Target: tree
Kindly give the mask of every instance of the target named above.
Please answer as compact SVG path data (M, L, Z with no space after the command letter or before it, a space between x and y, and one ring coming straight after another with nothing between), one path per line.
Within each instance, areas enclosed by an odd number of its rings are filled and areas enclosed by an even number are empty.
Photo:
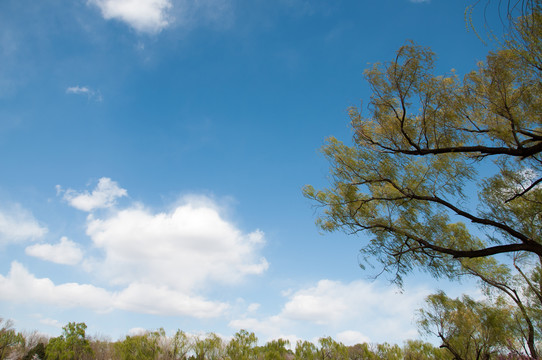
M510 339L514 339L513 328L513 316L509 306L502 302L491 304L476 301L466 295L460 299L451 299L442 292L438 293L427 297L426 301L427 307L421 310L419 322L421 327L424 332L438 336L442 342L441 346L449 351L457 359L471 360L488 359L496 355L505 355L510 353Z
M170 359L181 359L183 360L187 358L187 355L191 348L190 340L187 334L183 331L179 329L170 341L168 354L170 354Z
M487 59L461 81L453 72L446 77L433 74L435 56L429 49L409 43L398 50L396 59L385 65L376 64L364 73L373 93L368 108L370 115L364 118L358 108L350 108L350 115L354 136L352 145L347 145L334 138L329 138L322 151L331 162L332 184L328 189L316 191L310 185L304 188L305 195L317 201L325 210L318 221L323 230L343 230L349 233L367 232L372 237L363 250L366 255L377 258L388 269L394 269L397 280L414 268L419 266L437 276L455 276L462 265L453 259L478 258L518 252L542 256L542 217L541 213L542 195L542 120L539 115L542 109L542 69L535 55L542 52L538 36L542 31L541 22L529 23L529 32L520 33L523 24L520 18L515 36L525 40L526 46L511 38L501 50L488 54ZM475 224L484 236L478 239L464 223ZM475 190L481 198L479 204L468 202ZM478 171L494 171L492 176L486 177Z
M22 360L42 360L46 359L45 349L45 345L44 344L40 342L30 349L22 358Z
M451 359L449 353L444 350L440 348L435 348L432 344L424 342L420 340L407 340L403 348L404 360L442 360Z
M351 346L348 347L348 355L350 360L374 360L378 359L377 355L370 349L369 344L365 343L361 344L358 344Z
M242 329L235 334L228 344L226 349L226 353L229 358L233 360L249 360L256 359L256 353L255 348L257 344L258 339L254 333Z
M0 317L0 360L6 359L17 346L24 345L24 337L13 329L13 322L10 320L5 320Z
M509 339L509 347L511 351L518 354L524 352L536 360L539 356L537 345L542 338L540 324L542 319L540 311L542 304L542 296L541 292L542 284L540 276L540 265L534 266L525 263L525 258L520 256L513 259L513 268L505 264L500 264L493 258L463 260L462 264L467 273L477 277L480 281L486 294L498 297L504 296L508 299L510 306L514 305L513 318L514 337ZM523 266L530 268L530 272L524 272Z
M325 360L329 359L332 360L344 360L348 359L348 350L346 346L341 343L337 342L330 337L324 337L319 339L320 348L318 354L318 359Z
M290 356L290 351L285 347L290 344L289 340L284 339L280 338L266 343L264 346L259 348L259 359L268 360L281 360L285 359L289 354Z
M295 359L298 360L313 360L317 359L318 354L318 350L316 346L311 342L298 340L296 344L295 353Z
M86 337L85 331L87 327L85 323L79 323L71 322L63 327L63 334L58 337L50 339L46 349L46 356L48 360L76 360L91 359L93 355L92 349L89 341Z
M317 222L326 231L342 230L354 234L363 232L371 237L362 250L365 259L376 258L386 270L392 271L399 285L403 276L417 267L437 276L456 278L465 274L475 276L488 287L497 289L516 305L515 316L519 337L532 358L539 357L535 344L540 341L540 313L542 302L539 271L542 255L542 118L542 6L540 0L526 0L521 17L513 22L498 51L489 53L485 61L461 80L454 72L444 76L434 75L435 56L429 49L410 43L400 48L395 59L384 65L376 64L364 73L373 93L367 108L369 117L362 116L360 109L351 108L349 112L354 135L352 144L345 144L331 137L322 150L331 163L332 182L330 188L319 191L308 185L304 190L305 195L317 201L324 209ZM500 262L503 254L512 256L515 270Z
M224 354L224 348L222 340L219 336L214 333L210 333L203 337L198 337L194 339L193 345L193 349L195 353L197 360L205 360L203 359L215 360L220 359Z
M128 336L122 341L116 342L115 347L116 353L121 360L150 360L157 359L161 351L161 349L158 343L158 338L155 333L149 332L141 335Z

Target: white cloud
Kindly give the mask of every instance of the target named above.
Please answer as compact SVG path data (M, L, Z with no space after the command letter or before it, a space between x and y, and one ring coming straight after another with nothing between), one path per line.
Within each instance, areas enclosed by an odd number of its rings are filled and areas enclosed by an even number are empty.
M235 328L244 328L263 333L270 338L276 338L285 333L300 332L316 332L321 337L323 333L333 331L332 337L346 344L374 341L378 342L389 341L399 343L407 339L417 337L417 331L413 321L414 311L422 306L424 298L431 292L427 289L419 288L410 292L398 293L394 287L379 287L374 283L363 281L356 281L345 283L339 281L321 280L314 286L291 292L283 292L288 298L279 314L261 319L255 317L241 318L230 322L229 326Z
M75 86L71 87L66 88L66 94L84 95L88 97L88 99L92 99L99 102L103 100L101 93L86 86Z
M206 287L211 283L232 284L239 282L247 275L260 274L269 267L266 259L257 255L263 243L263 234L260 230L245 234L221 217L219 211L209 199L193 198L186 198L184 202L169 212L153 213L140 206L119 211L104 219L89 217L87 232L96 247L104 251L105 259L96 261L95 269L115 284L128 284L136 281L151 284L159 284L187 292Z
M119 197L126 196L127 192L109 178L101 178L93 192L80 192L72 189L64 190L57 185L58 192L71 206L88 212L98 208L111 207L110 211L102 213L91 213L87 218L87 232L98 255L81 263L83 256L81 249L73 242L64 237L56 244L38 244L25 248L28 255L63 264L80 264L81 268L114 286L115 292L88 284L73 283L56 285L49 278L37 278L26 270L21 264L14 262L8 275L4 277L0 275L1 298L17 301L21 300L72 307L83 307L102 312L117 309L140 313L167 315L180 315L201 318L218 317L230 307L226 303L208 300L199 294L213 286L238 284L248 276L260 274L268 268L268 263L260 254L260 250L265 243L263 233L258 230L246 234L224 218L219 207L210 198L202 196L187 196L167 212L153 212L136 203L122 210L113 207Z
M48 232L47 228L41 226L31 213L23 209L18 204L9 209L0 209L0 244L15 243L38 239L44 236Z
M101 10L102 16L106 19L115 19L126 23L137 31L151 33L155 33L160 31L169 25L172 20L168 13L172 6L171 0L88 0L88 3L96 6Z
M147 284L137 283L132 283L125 289L115 296L115 307L121 309L131 311L138 313L144 313L158 315L180 315L189 316L197 318L211 318L220 316L229 306L224 303L209 301L197 296L189 296L182 292L178 291L172 290L165 286L155 286Z
M45 325L54 327L58 328L62 328L63 325L57 320L55 319L45 318L43 318L39 320L40 323Z
M200 294L211 287L237 284L249 276L263 273L268 267L266 259L259 254L265 242L263 233L258 230L248 233L242 231L224 218L221 210L211 198L200 196L188 196L178 202L170 211L154 212L137 203L122 209L114 207L119 197L127 196L127 192L109 178L101 178L93 192L66 190L57 185L58 192L73 207L90 212L99 208L111 208L106 212L88 214L86 232L96 250L94 258L89 258L82 262L83 252L77 244L65 237L55 244L37 244L26 247L25 254L61 264L78 265L103 282L109 282L114 288L105 288L83 283L55 284L49 277L38 278L17 262L13 262L7 276L0 275L0 299L21 302L49 304L61 307L84 307L103 313L116 309L139 313L207 318L221 316L230 306L226 303L207 299ZM27 214L10 220L9 234L21 230L13 224L31 223ZM42 235L45 230L27 225L26 229L34 229L19 236ZM4 214L0 212L0 230L2 222Z
M231 0L87 0L88 4L95 6L99 8L103 17L108 20L113 19L123 22L137 31L141 33L155 34L171 26L181 26L186 28L190 28L200 26L211 26L221 28L228 28L233 23L233 9Z
M370 338L358 331L348 330L347 330L337 334L335 338L336 341L341 342L347 346L351 346L353 345L365 343L369 343L370 342Z
M136 327L128 330L128 335L133 336L143 335L147 333L148 331L148 330L141 327Z
M91 92L89 88L87 87L83 87L76 86L72 87L69 87L66 89L66 93L71 94L87 94Z
M231 321L228 326L233 329L246 329L255 332L259 337L262 336L262 340L265 342L273 339L286 338L283 331L290 328L293 324L287 319L276 315L274 316L266 317L265 319L247 318L236 319Z
M340 283L327 280L321 280L316 287L297 291L285 305L281 315L294 320L300 320L313 322L317 324L328 324L342 320L346 316L350 316L348 302L351 297L349 293L357 292L359 290Z
M91 309L100 312L106 312L116 309L152 314L189 316L197 318L206 318L219 316L228 306L224 303L209 301L197 296L193 297L161 287L134 283L122 290L116 292L112 292L102 288L87 284L70 283L55 285L49 278L38 278L33 275L21 264L14 261L7 276L0 275L0 299L23 303L37 303L53 305L65 308L81 307Z
M260 308L261 304L257 303L252 303L248 305L247 310L249 312L254 312L258 310Z
M119 187L116 182L111 180L112 179L104 177L100 178L96 187L90 194L88 191L78 192L72 189L63 190L58 184L57 187L57 194L63 193L63 199L67 201L72 206L80 210L90 212L99 208L106 208L114 206L116 204L116 200L121 197L127 196L127 191Z
M6 277L0 275L0 299L18 302L35 302L60 306L61 307L83 307L101 311L106 311L111 309L111 294L106 290L90 285L83 285L75 283L68 283L60 285L55 285L49 278L37 278L33 275L21 264L15 261L11 263L11 269Z
M39 244L28 246L25 250L25 254L49 261L60 264L71 265L77 264L82 260L83 254L78 245L65 237L62 237L59 243L55 244Z
M410 0L410 2L417 3L428 3L432 0Z

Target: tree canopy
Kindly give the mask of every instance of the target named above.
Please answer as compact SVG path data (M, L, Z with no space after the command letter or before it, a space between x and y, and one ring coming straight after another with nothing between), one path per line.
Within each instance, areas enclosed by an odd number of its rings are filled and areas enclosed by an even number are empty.
M399 278L417 265L437 275L452 274L459 263L450 259L479 258L505 253L525 252L542 257L541 225L542 183L542 132L540 114L542 109L541 54L540 34L542 30L541 22L519 19L516 23L516 31L500 50L489 53L485 61L461 79L452 71L446 75L435 75L435 54L429 49L409 42L399 49L395 59L386 64L376 64L364 73L373 93L367 108L368 116L363 116L361 109L351 108L349 112L354 135L352 145L346 144L331 136L322 150L331 163L331 187L317 192L311 185L304 189L305 195L317 201L324 209L318 221L323 230L331 231L340 229L352 233L364 231L372 236L363 251L370 256L375 256L386 266L393 266ZM477 228L475 233L465 223L475 224ZM530 19L541 17L537 11Z
M331 186L320 191L306 185L303 193L323 207L318 223L324 231L341 230L351 234L364 234L369 236L362 250L366 259L377 259L400 285L403 276L415 268L425 270L437 277L476 276L486 291L497 295L494 302L481 303L468 298L453 300L440 293L428 298L427 302L432 311L422 312L421 328L440 337L444 346L458 358L477 358L490 355L507 346L510 351L538 359L540 339L542 239L542 85L542 3L538 0L520 2L520 17L511 22L510 31L499 43L499 48L487 55L486 60L461 78L452 70L446 75L436 74L435 54L428 48L409 42L400 48L392 61L383 64L377 63L364 73L373 93L365 109L351 107L349 113L354 136L351 143L344 143L333 137L329 138L322 151L331 163ZM507 333L500 332L497 323L504 326L506 318ZM510 259L503 263L502 255L509 255ZM509 15L515 11L508 2Z

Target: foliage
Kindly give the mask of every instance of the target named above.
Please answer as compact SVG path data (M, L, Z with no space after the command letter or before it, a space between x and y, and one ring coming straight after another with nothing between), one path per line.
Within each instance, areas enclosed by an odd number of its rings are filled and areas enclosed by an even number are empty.
M317 192L312 186L306 186L303 193L324 208L317 224L325 231L341 230L352 234L363 233L371 236L362 251L366 259L377 259L400 285L404 276L415 268L424 270L437 277L457 278L466 274L477 277L488 292L497 298L493 304L477 303L468 298L444 301L443 294L436 294L428 301L443 308L450 307L474 320L469 329L477 326L497 338L477 337L480 354L493 355L492 346L505 346L489 318L500 315L507 319L508 349L538 358L537 344L541 342L542 297L540 273L542 254L542 118L542 3L538 0L525 0L520 17L511 23L510 30L497 51L488 53L485 61L461 80L453 71L447 75L435 75L435 54L427 48L409 43L399 49L394 60L385 64L376 64L364 73L372 91L366 118L357 107L349 110L354 135L352 144L346 144L334 138L329 138L322 151L331 163L331 187ZM501 264L503 254L514 259ZM510 305L507 311L497 303Z
M350 360L373 360L377 359L377 357L375 353L369 348L369 344L365 343L361 344L357 344L353 346L349 346L347 349L348 351L348 355Z
M257 336L252 332L240 329L228 342L212 332L204 336L190 335L181 330L172 335L167 335L163 328L153 331L147 331L139 335L127 336L123 339L115 342L102 338L88 338L85 333L86 325L82 323L70 323L64 327L63 335L48 340L37 333L25 334L17 333L23 343L32 344L25 352L12 352L9 358L24 359L107 359L111 360L132 359L144 360L148 359L165 360L211 359L232 360L252 359L309 360L325 359L372 360L395 359L402 354L405 359L436 360L450 359L444 356L431 356L427 354L442 354L442 350L420 341L408 341L403 347L387 344L358 344L348 347L330 337L321 337L317 345L309 341L298 341L294 352L289 349L290 341L283 339L272 340L261 346L257 345ZM15 348L20 351L18 343ZM9 329L13 330L10 322Z
M229 342L226 348L226 353L229 359L236 360L252 360L257 358L256 347L258 339L254 333L242 329L234 335L233 339Z
M499 305L500 296L505 296L513 316L514 337L509 339L509 348L518 354L524 352L529 354L533 358L538 358L540 351L536 348L542 339L540 323L542 319L541 315L542 295L540 291L542 284L540 275L540 264L534 265L526 261L526 256L515 256L512 267L505 264L500 264L493 258L463 260L462 264L467 273L476 276L480 281L487 296L496 297L495 305Z
M0 318L0 360L7 359L10 354L17 346L24 345L24 338L22 334L18 333L13 329L13 325L12 321Z
M295 353L295 359L298 360L313 360L317 359L318 355L318 350L316 346L311 342L298 340L296 344Z
M22 360L34 360L38 359L43 360L46 358L45 350L45 346L44 344L40 342L30 349L22 358Z
M330 337L319 338L320 349L319 352L319 359L325 360L327 359L340 360L344 360L348 359L348 351L346 347L341 343L337 342Z
M432 344L428 343L418 340L408 340L405 344L402 351L403 351L404 359L407 360L440 360L451 359L451 355L447 351L442 348L435 348Z
M46 349L46 356L48 360L76 360L91 359L93 355L92 349L89 341L86 337L85 331L87 327L85 323L79 323L71 322L63 327L63 334L58 337L50 339Z
M169 350L165 353L169 354L168 359L186 359L187 355L191 348L190 340L187 334L183 331L179 329L175 334L171 340L168 347Z
M195 359L200 360L208 359L209 360L217 360L222 358L225 352L222 339L214 333L210 333L204 337L195 337L193 344L193 350L195 353Z
M258 358L264 360L280 360L285 359L286 355L290 353L290 352L286 347L290 344L289 340L284 339L280 338L266 343L263 347L259 347L259 353Z
M536 12L517 21L515 30L503 48L491 54L461 81L454 73L444 76L434 75L435 55L428 49L410 43L400 48L395 59L386 65L376 64L364 73L373 93L368 106L369 117L363 117L357 107L349 110L355 138L351 147L331 137L322 151L331 162L332 182L330 189L316 191L308 185L304 193L325 207L319 223L323 229L331 231L339 229L354 233L365 231L373 236L364 252L375 255L386 265L396 267L399 278L415 266L420 266L437 275L445 275L458 264L450 258L475 258L520 251L542 256L540 204L542 200L541 171L542 132L540 114L542 107L542 45L540 39L542 32L542 14ZM473 192L476 183L482 183L479 190L481 211L476 213L465 191ZM458 219L477 224L485 235L479 239ZM478 169L482 166L495 169L494 176L484 179L479 176Z
M515 338L513 323L513 314L509 305L499 301L494 304L476 301L465 295L460 299L451 299L442 292L431 295L426 299L426 308L421 310L419 323L422 331L438 336L442 342L442 346L451 352L458 359L487 359L496 355L504 355L515 351L509 340Z
M165 333L162 328L161 331L151 332L147 332L141 335L128 336L121 342L117 342L115 345L116 353L121 360L150 360L157 359L158 354L162 351L158 341L160 336Z
M486 62L460 82L456 75L436 76L432 74L435 55L428 49L410 43L400 48L394 61L384 67L377 65L365 72L373 92L370 104L371 117L365 119L356 108L349 111L355 136L351 147L331 137L323 150L332 165L332 185L328 190L316 191L310 186L305 187L305 195L315 200L325 208L318 222L323 229L329 231L340 229L353 233L366 230L373 237L363 251L368 255L375 256L386 266L395 268L398 280L415 266L420 266L435 275L454 276L459 265L452 258L475 258L519 251L542 255L542 246L539 235L542 223L538 205L542 199L542 190L536 186L540 180L542 140L539 114L542 109L540 73L522 67L522 61L509 48L489 54ZM466 204L465 189L470 181L479 181L477 169L492 158L498 166L495 176L484 181L480 191L482 211L477 214ZM458 218L477 224L486 235L483 240L474 236Z

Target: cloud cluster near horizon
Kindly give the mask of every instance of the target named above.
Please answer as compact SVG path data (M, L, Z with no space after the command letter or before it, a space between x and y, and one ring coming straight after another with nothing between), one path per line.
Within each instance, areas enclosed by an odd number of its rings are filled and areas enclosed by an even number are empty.
M121 209L117 208L117 199L127 196L127 191L109 178L100 178L93 190L78 191L57 186L57 194L72 207L89 213L85 226L92 248L100 250L98 257L85 256L83 247L63 236L57 244L40 243L26 247L25 251L27 255L58 264L75 266L92 273L115 290L82 283L56 284L47 277L39 278L29 272L27 268L17 261L13 261L8 276L0 276L0 288L5 289L0 295L0 299L12 301L24 301L89 308L101 312L119 309L143 313L171 315L184 315L198 318L219 316L229 307L226 303L206 299L199 294L213 286L229 286L240 283L248 276L261 274L267 270L269 262L259 253L265 242L263 232L256 230L246 234L224 218L218 205L210 198L203 196L189 196L182 198L170 211L154 212L137 203L133 203ZM26 231L18 235L27 238L43 236L45 230L35 224L35 220L22 212L20 216L9 218L0 213L0 227L6 234L17 235L14 229L24 223Z
M294 328L300 324L307 324L313 327L321 327L323 332L328 334L335 330L334 338L348 345L366 342L381 341L391 337L404 340L415 337L417 332L413 324L413 314L422 304L425 297L431 293L429 289L420 287L408 293L400 293L393 287L379 287L374 283L362 280L353 281L349 283L324 279L319 281L314 285L287 292L284 295L287 299L280 312L276 315L260 318L249 316L231 321L229 325L235 329L244 328L266 335L269 339L281 337L290 339L291 343L295 344L296 336L288 335L285 330ZM371 334L359 332L360 324L363 324L362 328L371 330ZM311 341L317 342L318 338Z
M56 283L52 277L35 275L19 261L12 261L9 272L0 276L0 300L22 303L31 303L66 308L84 308L103 313L120 310L141 314L190 317L202 319L230 316L229 326L236 330L243 328L261 334L262 339L286 338L295 346L301 328L322 328L322 334L327 334L348 345L363 342L378 341L389 336L399 339L413 338L416 333L411 317L429 291L421 287L409 294L398 294L395 289L360 280L348 283L324 279L313 284L284 292L281 310L274 315L262 315L260 303L250 303L240 312L232 311L232 304L224 300L204 296L210 288L239 285L247 277L263 274L270 266L261 251L265 243L264 233L259 230L245 233L224 218L222 209L210 197L193 195L183 197L166 211L153 211L138 202L120 206L117 200L128 197L128 191L110 178L102 177L91 191L57 188L57 195L71 207L88 213L84 224L86 236L99 255L94 257L86 253L83 245L64 237L57 243L44 243L43 239L46 229L37 225L37 221L27 212L20 210L18 217L4 218L4 223L15 223L3 228L12 229L14 224L26 224L25 240L29 241L36 237L43 242L25 247L26 255L64 266L72 266L91 273L97 282ZM358 324L364 324L363 329L371 328L371 334L361 332ZM318 339L309 339L316 343Z

